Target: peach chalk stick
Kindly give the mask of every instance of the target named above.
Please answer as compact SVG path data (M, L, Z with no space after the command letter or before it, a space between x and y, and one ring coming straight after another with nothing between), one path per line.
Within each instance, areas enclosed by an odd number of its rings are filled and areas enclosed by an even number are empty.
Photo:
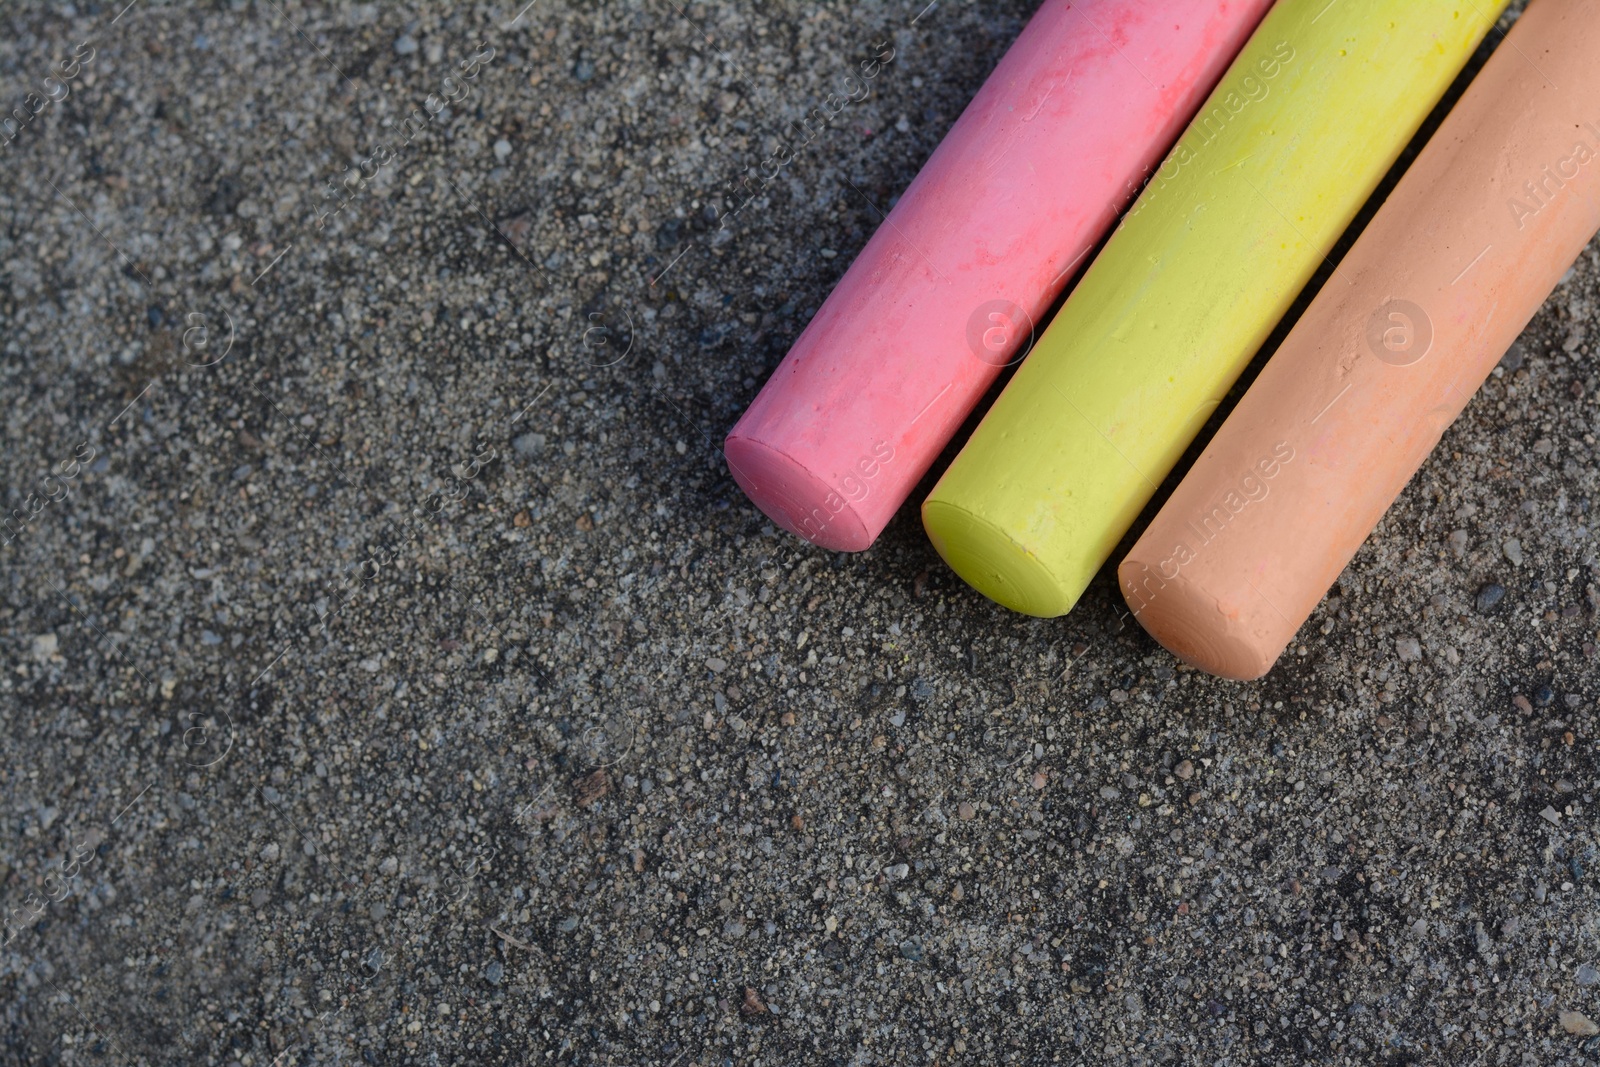
M1005 366L1023 354L1041 317L1171 145L1271 4L1268 0L1046 0L822 306L725 441L725 455L736 482L777 525L828 549L858 552L870 546Z
M1158 174L1100 253L1042 338L923 505L924 524L937 551L964 580L1004 606L1043 618L1066 613L1110 556L1137 516L1490 29L1506 0L1280 0L1264 20Z
M1589 0L1535 0L1502 43L1118 570L1124 595L1139 621L1164 647L1191 664L1227 678L1253 679L1267 672L1381 517L1600 226L1600 7Z

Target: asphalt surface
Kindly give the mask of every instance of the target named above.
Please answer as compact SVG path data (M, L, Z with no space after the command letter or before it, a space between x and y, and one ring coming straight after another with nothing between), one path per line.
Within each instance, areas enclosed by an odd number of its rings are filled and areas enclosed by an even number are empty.
M909 506L869 553L833 556L776 531L736 490L716 445L1024 23L1029 3L571 3L435 6L119 2L0 9L0 89L32 118L0 156L1 491L14 518L3 553L0 1061L21 1064L1418 1064L1580 1064L1600 1059L1600 865L1592 809L1597 782L1596 371L1600 250L1587 252L1265 681L1227 684L1185 669L1129 623L1109 571L1065 620L1026 620L989 604L943 569ZM765 152L764 133L820 105L887 43L893 54L858 101L721 229L720 190Z

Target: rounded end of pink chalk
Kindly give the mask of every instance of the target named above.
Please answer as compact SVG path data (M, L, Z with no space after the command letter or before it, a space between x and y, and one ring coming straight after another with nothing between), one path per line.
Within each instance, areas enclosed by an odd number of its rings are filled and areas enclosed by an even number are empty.
M1293 633L1278 641L1274 626L1263 633L1250 632L1262 621L1247 613L1237 618L1225 613L1217 596L1181 574L1167 581L1148 562L1131 555L1118 568L1119 585L1126 602L1141 626L1161 645L1184 662L1221 678L1249 682L1263 677L1275 663Z
M1069 589L1044 563L998 524L935 496L924 502L922 512L924 527L937 552L962 580L993 601L1013 611L1040 618L1054 618L1068 613L1076 603L1080 590Z
M852 506L834 488L792 457L754 439L731 435L725 440L724 453L735 481L758 508L778 526L811 543L833 551L861 552L871 545L875 537Z

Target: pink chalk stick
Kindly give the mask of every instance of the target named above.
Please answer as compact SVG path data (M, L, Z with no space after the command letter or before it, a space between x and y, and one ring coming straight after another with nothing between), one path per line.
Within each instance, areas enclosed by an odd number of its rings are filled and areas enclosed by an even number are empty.
M1272 4L1270 0L1046 0L725 440L725 453L734 479L776 524L827 549L859 552L872 544L1004 367L1022 357L1061 289L1156 167Z

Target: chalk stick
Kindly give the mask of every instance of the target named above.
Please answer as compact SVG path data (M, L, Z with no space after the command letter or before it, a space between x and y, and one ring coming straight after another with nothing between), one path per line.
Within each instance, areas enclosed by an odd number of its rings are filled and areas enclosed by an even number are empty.
M1046 0L861 252L727 438L724 452L736 482L777 525L830 550L859 551L875 540L1006 365L1020 357L1055 299L1161 159L1271 4L1265 0ZM842 185L843 194L871 213L866 194Z
M1003 605L1038 617L1064 614L1071 607L1493 24L1505 2L1434 0L1281 0L1270 12L923 507L924 523L940 555L969 583Z
M1170 651L1206 671L1238 680L1259 677L1269 669L1443 434L1600 226L1600 7L1587 0L1534 0L1433 137L1118 570L1124 594L1140 623Z

